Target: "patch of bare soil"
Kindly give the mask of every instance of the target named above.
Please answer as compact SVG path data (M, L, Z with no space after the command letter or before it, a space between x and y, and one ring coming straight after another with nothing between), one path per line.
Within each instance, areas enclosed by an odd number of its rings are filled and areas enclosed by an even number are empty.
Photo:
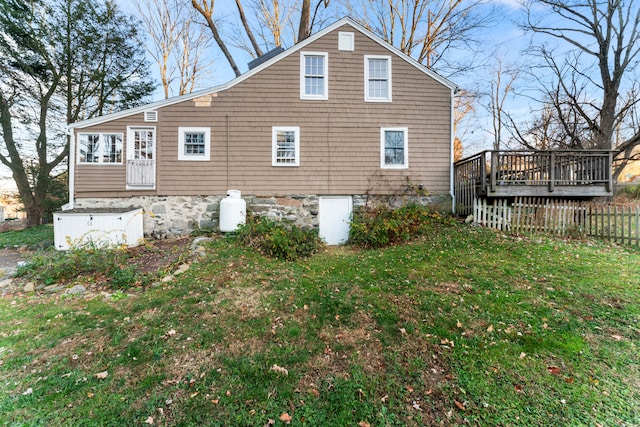
M0 269L11 267L15 267L18 262L24 260L25 252L19 252L15 250L4 249L0 249Z
M130 248L126 249L130 256L128 265L133 266L139 273L146 274L150 274L162 271L171 266L187 253L190 247L191 237L180 237L178 238L158 240L152 241L145 245Z

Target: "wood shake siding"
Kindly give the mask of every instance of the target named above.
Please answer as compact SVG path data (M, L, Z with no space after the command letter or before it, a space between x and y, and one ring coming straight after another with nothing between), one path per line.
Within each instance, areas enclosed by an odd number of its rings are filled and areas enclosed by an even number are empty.
M230 188L241 190L243 194L266 195L310 194L389 194L403 191L408 181L434 194L448 194L450 186L451 90L352 27L346 26L329 33L232 87L212 95L211 100L189 100L159 108L158 123L145 123L141 114L115 120L88 128L97 132L114 131L123 133L125 146L130 143L127 139L127 126L156 125L156 190L125 191L125 165L76 165L76 197L119 197L144 194L163 195L208 195L223 194ZM328 100L300 100L300 52L328 52ZM364 102L364 55L383 55L392 57L392 102ZM400 170L382 169L380 165L380 127L408 127L409 168ZM300 163L298 167L272 167L272 126L298 126L300 130ZM182 126L211 128L211 161L178 161L178 128ZM338 31L354 32L356 49L352 52L338 50ZM75 129L83 133L89 129Z

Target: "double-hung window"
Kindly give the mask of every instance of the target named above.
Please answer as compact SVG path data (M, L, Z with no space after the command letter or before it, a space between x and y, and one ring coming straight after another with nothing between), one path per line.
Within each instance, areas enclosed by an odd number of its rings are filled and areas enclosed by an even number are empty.
M381 168L394 169L404 169L408 168L408 128L381 128L380 137L381 135Z
M315 52L302 52L300 58L301 58L300 67L300 99L324 100L328 100L328 54Z
M365 55L365 101L372 102L391 102L392 98L392 87L391 56Z
M300 160L300 131L299 127L272 127L272 166L299 166Z
M123 140L123 135L115 133L80 133L78 141L78 163L109 164L122 164Z
M210 160L210 128L206 127L178 127L178 160L205 161Z

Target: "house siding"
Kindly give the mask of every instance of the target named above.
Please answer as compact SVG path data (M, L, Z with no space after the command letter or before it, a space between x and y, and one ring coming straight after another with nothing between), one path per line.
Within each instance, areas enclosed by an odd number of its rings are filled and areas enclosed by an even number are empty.
M230 88L203 99L189 100L159 108L158 123L145 123L142 113L74 131L119 132L124 134L125 154L127 143L127 126L156 126L156 186L154 190L125 190L125 165L75 165L76 198L144 196L174 196L223 195L229 187L256 196L281 196L295 194L367 194L386 195L404 191L408 183L421 186L431 194L448 194L450 189L451 151L451 90L350 26L345 26L325 35L304 47L301 52L328 52L329 84L328 101L301 100L299 88L300 51L295 52ZM392 103L364 102L364 55L387 55L392 57ZM408 127L409 169L394 170L380 168L380 127ZM272 126L300 126L300 165L296 167L272 167ZM178 161L178 126L211 127L211 161ZM338 51L338 31L349 31L355 33L355 51Z

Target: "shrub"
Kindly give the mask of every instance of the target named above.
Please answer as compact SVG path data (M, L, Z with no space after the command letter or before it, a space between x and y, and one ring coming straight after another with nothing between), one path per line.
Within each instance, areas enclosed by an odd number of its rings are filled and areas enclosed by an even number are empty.
M17 277L23 277L49 285L58 282L70 280L82 275L99 275L110 277L112 286L122 289L134 285L137 279L137 274L132 266L126 266L129 255L126 251L118 249L107 249L91 246L85 246L81 248L75 248L66 252L50 251L41 251L32 256L26 265L19 267L17 273Z
M131 287L136 283L138 279L138 275L135 267L131 266L120 266L119 268L115 268L112 272L111 279L111 287L118 289L125 289Z
M239 242L246 245L257 249L267 256L285 260L294 260L300 258L306 258L320 251L324 245L318 234L317 230L305 230L289 222L282 221L278 221L265 217L260 217L250 214L247 217L246 224L240 226L236 236Z
M358 246L366 248L378 248L401 243L426 233L435 223L450 224L454 222L453 218L436 212L432 212L425 206L414 204L409 204L396 209L392 209L385 205L357 209L354 213L349 234L349 243Z
M621 197L627 199L640 199L640 185L620 185L616 192L616 196Z

